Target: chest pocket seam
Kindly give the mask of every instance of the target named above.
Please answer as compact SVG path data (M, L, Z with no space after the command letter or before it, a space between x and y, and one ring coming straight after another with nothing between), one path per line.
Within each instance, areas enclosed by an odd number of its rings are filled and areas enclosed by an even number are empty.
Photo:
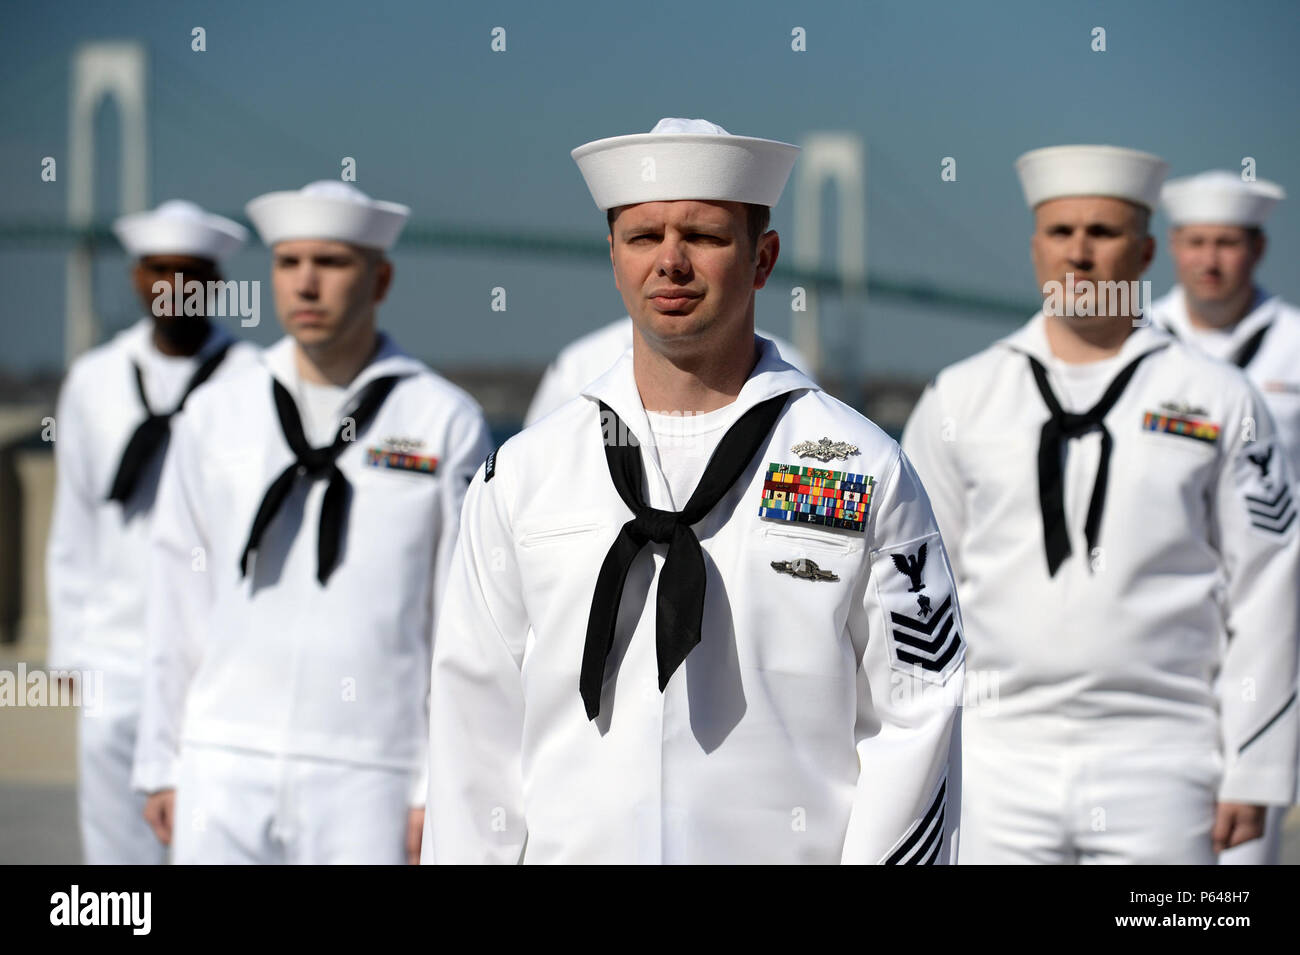
M518 546L525 549L531 549L583 538L598 531L603 525L599 522L582 522L537 530L521 535L518 539Z
M1176 453L1210 461L1220 456L1220 446L1218 441L1211 443L1197 439L1167 433L1139 430L1138 435L1139 447L1145 450L1154 448L1165 449L1178 449Z
M433 473L410 471L402 469L373 466L362 463L350 476L347 468L343 472L350 480L365 483L387 484L396 481L437 486L441 483L441 473L437 471Z
M798 531L788 528L764 523L760 528L762 539L766 542L786 542L799 545L807 545L843 556L849 556L862 550L863 542L845 537L826 535Z

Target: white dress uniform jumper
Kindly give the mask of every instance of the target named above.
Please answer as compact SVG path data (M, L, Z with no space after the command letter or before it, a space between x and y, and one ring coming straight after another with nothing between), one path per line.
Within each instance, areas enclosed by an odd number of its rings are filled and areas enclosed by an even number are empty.
M1067 365L1051 355L1041 313L1017 333L940 373L909 420L903 442L929 492L952 559L967 627L970 672L998 677L996 702L965 709L962 860L976 863L1098 861L1161 863L1213 862L1210 840L1215 800L1278 805L1291 801L1296 773L1296 635L1300 617L1300 537L1289 473L1270 414L1238 370L1194 352L1155 327L1136 328L1098 378L1088 365Z
M720 428L709 422L717 445L692 482L683 481L677 449L656 440L634 380L630 353L561 408L494 451L472 483L435 642L431 698L430 769L423 862L946 863L954 850L960 769L950 768L964 654L961 619L943 548L923 489L897 445L866 419L821 391L760 338L761 357Z
M1152 306L1157 321L1176 336L1204 352L1240 367L1262 394L1276 422L1284 449L1288 452L1293 479L1300 480L1300 311L1256 286L1248 314L1228 328L1212 329L1193 325L1187 312L1185 290L1178 285ZM1262 228L1275 207L1286 197L1280 185L1264 180L1244 181L1239 173L1216 170L1167 182L1162 191L1162 202L1173 226L1223 225L1241 228ZM1280 858L1283 825L1288 806L1270 806L1263 837L1226 850L1220 857L1220 864L1277 864Z
M150 607L146 702L134 782L145 791L177 787L174 851L177 862L403 862L407 808L423 801L431 628L469 479L490 445L480 409L468 396L384 339L377 355L347 387L333 416L314 421L300 413L293 340L282 339L257 367L189 404L176 423L173 451L159 491L153 553L158 597Z
M218 326L194 357L162 355L152 343L153 321L146 317L72 364L55 413L57 479L47 561L47 582L51 624L48 666L55 670L86 670L103 675L103 698L93 711L83 706L78 730L78 801L83 854L89 864L155 864L164 861L165 852L142 817L143 797L131 791L130 776L139 712L145 648L145 609L149 593L148 546L152 510L172 419L194 390L257 362L255 348L235 341Z
M130 778L140 705L146 599L150 589L147 550L151 513L172 419L194 390L255 360L256 351L215 326L194 357L164 355L153 343L154 321L146 317L72 364L57 409L55 451L57 482L47 558L47 584L50 625L48 666L56 670L81 667L103 681L103 699L93 711L83 706L78 732L78 801L83 854L89 864L157 864L166 854L142 816L143 798L131 791ZM245 245L247 229L185 200L171 200L152 209L119 217L112 225L115 234L132 260L154 255L181 255L219 262Z
M1286 451L1293 480L1300 478L1300 310L1261 289L1256 289L1251 311L1229 330L1206 330L1193 326L1188 318L1183 289L1177 286L1152 306L1157 321L1182 340L1208 354L1227 361L1242 369L1260 392L1277 425L1282 451ZM1270 806L1264 837L1225 851L1220 858L1221 864L1278 864L1287 806Z

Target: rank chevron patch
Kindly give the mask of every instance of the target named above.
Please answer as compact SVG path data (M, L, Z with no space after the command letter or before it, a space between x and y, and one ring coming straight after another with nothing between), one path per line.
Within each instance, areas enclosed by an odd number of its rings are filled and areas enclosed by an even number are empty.
M933 534L924 539L884 549L875 554L873 575L882 611L891 656L890 666L931 683L944 684L964 659L965 645L951 578L944 561L938 535Z
M889 852L882 863L888 865L936 865L943 844L946 818L947 773L945 772L934 795L921 819L911 827Z
M956 626L952 605L952 598L950 594L931 615L929 621L891 611L890 616L896 648L896 656L901 663L918 666L928 671L942 674L962 646L962 636Z
M1284 456L1274 439L1250 444L1238 456L1236 462L1236 474L1250 525L1261 531L1280 536L1286 534L1296 520L1297 511Z
M1286 532L1296 517L1292 493L1289 488L1284 486L1271 499L1247 494L1245 499L1251 524L1259 529L1281 535Z

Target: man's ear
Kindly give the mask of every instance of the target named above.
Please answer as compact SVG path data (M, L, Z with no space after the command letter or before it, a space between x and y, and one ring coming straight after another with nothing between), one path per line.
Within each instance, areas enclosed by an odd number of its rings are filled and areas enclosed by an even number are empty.
M1254 260L1256 264L1263 260L1267 249L1267 234L1261 230L1257 234L1255 241L1255 256Z
M143 305L152 313L153 304L157 296L153 288L155 282L150 271L146 269L142 260L136 259L130 272L131 282L137 293L138 298ZM171 275L167 279L171 281ZM168 304L168 308L172 307Z
M381 257L375 267L374 304L381 303L385 299L391 285L394 273L393 267L389 259Z
M612 233L606 237L609 248L609 255L616 288L621 291L619 284L618 275L614 260L613 241Z
M1141 254L1142 272L1146 271L1154 260L1157 248L1157 243L1155 237L1148 234L1143 241Z
M778 233L774 230L770 230L758 239L755 274L753 289L760 289L764 287L776 265L780 250L780 242Z

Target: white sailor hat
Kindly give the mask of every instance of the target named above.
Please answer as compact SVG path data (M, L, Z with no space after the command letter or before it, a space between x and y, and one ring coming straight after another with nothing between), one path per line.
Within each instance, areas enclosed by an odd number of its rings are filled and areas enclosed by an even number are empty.
M257 197L246 204L246 211L266 246L293 239L326 239L386 251L393 245L410 215L409 207L396 203L371 199L354 185L335 180L312 182L300 190L272 192Z
M1160 188L1169 166L1156 155L1125 148L1102 145L1068 145L1037 149L1021 155L1015 163L1027 204L1031 209L1048 200L1066 197L1101 196L1122 199L1154 210L1160 195Z
M237 222L207 212L194 203L183 200L169 200L153 210L123 215L114 221L112 230L130 256L137 258L152 255L184 255L218 261L238 251L248 240L248 231Z
M800 149L796 146L778 141L732 135L718 125L699 119L662 118L650 133L619 136L587 143L571 151L597 206L603 210L644 202L694 199L748 203L771 207L777 204Z
M1285 190L1275 183L1263 180L1244 182L1239 174L1216 170L1169 181L1162 190L1161 200L1174 226L1190 224L1211 224L1256 227L1262 226L1274 207L1286 197Z

